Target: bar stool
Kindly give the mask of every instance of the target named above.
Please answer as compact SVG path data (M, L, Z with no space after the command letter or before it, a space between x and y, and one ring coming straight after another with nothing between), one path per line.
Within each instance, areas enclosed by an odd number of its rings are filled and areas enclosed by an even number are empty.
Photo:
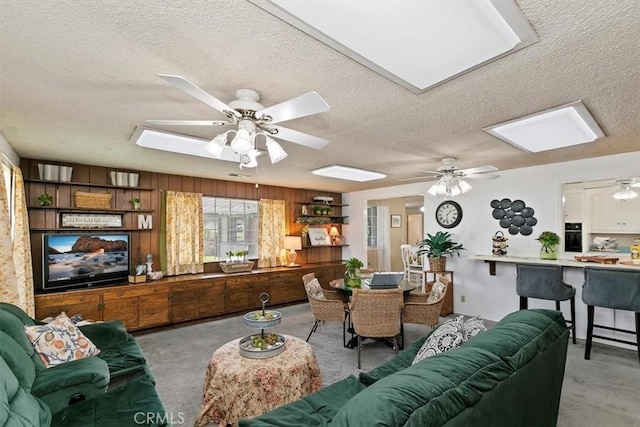
M571 325L572 335L572 342L576 345L575 308L575 298L576 288L563 282L563 275L562 266L535 264L523 264L519 263L515 265L517 269L516 287L516 291L520 298L520 309L528 309L528 298L542 299L555 301L555 306L556 310L560 311L560 301L570 300L571 320L566 320L566 323Z
M587 338L584 358L589 361L593 337L632 345L638 347L638 357L640 361L640 271L607 268L585 267L585 282L583 286L582 297L583 301L587 306ZM613 309L631 311L635 312L636 343L629 341L593 334L593 327L631 334L635 331L594 324L594 310L595 306Z

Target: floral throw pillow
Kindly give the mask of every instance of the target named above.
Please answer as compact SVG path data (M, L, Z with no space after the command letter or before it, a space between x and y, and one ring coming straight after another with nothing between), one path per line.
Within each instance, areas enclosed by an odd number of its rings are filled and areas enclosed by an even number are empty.
M440 281L436 281L432 286L431 291L426 301L427 304L433 303L439 300L445 292L446 290L446 284Z
M24 328L27 335L43 363L46 367L50 367L71 361L99 354L100 350L82 333L63 312L54 319L45 325L25 326Z
M315 278L305 284L305 286L307 293L315 298L320 299L325 299L325 297L323 291L319 282L317 278Z
M463 315L458 317L448 320L434 330L432 334L427 338L413 360L413 364L432 356L458 347L462 345L464 341L463 328Z
M478 316L473 316L465 321L463 324L463 333L465 342L476 335L487 330L482 319Z

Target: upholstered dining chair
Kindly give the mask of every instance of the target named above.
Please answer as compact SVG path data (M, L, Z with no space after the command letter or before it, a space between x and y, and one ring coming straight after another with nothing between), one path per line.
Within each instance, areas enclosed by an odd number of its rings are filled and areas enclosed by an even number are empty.
M394 289L376 290L364 289L353 289L350 305L351 320L354 330L358 337L358 370L361 366L362 338L393 338L394 352L398 353L398 338L401 332L401 315L403 307L403 292L401 288Z
M314 319L314 323L310 332L306 340L308 342L313 332L317 331L321 322L330 321L341 321L343 324L343 346L346 346L346 323L349 313L348 308L340 299L328 299L325 295L326 290L321 287L319 281L314 277L303 278L305 289L312 311Z
M422 262L422 256L417 256L416 253L418 248L404 243L401 247L402 258L405 276L404 279L422 287L423 293L425 289L425 281L424 270Z
M563 282L563 270L561 265L526 264L518 263L516 265L517 274L516 283L516 291L520 298L520 309L528 309L528 298L542 299L555 301L555 309L560 311L560 301L570 300L570 305L571 319L565 321L571 325L572 342L576 345L575 306L575 298L576 288Z
M624 343L637 347L639 361L640 359L640 270L628 270L594 267L585 267L584 271L585 279L582 292L582 298L587 307L587 336L584 359L589 360L591 351L593 337ZM634 335L634 331L608 326L594 324L594 310L595 306L618 310L623 310L635 312L635 329L636 342L594 334L593 331L594 327Z

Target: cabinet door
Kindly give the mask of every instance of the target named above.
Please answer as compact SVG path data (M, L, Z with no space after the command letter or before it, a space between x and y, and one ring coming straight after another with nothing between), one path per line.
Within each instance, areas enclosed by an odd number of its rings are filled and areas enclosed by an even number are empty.
M564 218L566 222L582 222L582 205L583 205L582 201L583 193L581 192L566 192L564 196L565 200L564 205Z
M621 227L621 202L612 198L612 193L608 192L596 192L591 194L591 231L598 232L613 232L620 231Z
M622 207L621 227L624 232L633 233L640 233L640 197L636 197L636 198L620 202Z
M103 320L100 302L101 300L99 292L83 292L81 293L68 293L56 295L43 295L35 297L36 319L43 319L50 316L54 317L64 311L70 317L76 315L81 315L84 320Z
M250 285L248 280L243 278L236 278L227 280L226 307L226 311L230 313L247 310L250 307L249 300Z
M118 320L122 321L127 329L134 329L138 327L138 297L133 296L133 297L120 296L120 297L105 299L104 304L103 316L105 321L112 320Z
M226 297L226 280L217 280L207 284L200 289L199 306L199 314L203 317L213 316L223 314L226 310L226 305L225 301Z
M171 297L171 320L175 322L190 320L199 317L199 313L200 289L197 283L188 282L174 285L172 285L170 293Z
M278 274L270 277L269 283L269 294L270 296L269 305L273 305L285 303L289 301L289 283L291 280L291 274Z
M159 290L159 292L139 297L139 307L138 311L139 315L138 327L141 328L165 324L169 322L169 292L166 290Z

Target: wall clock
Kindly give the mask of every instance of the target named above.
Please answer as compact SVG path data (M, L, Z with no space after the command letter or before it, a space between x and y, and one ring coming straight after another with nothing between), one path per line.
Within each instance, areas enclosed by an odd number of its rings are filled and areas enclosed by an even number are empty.
M447 200L439 204L435 212L435 217L437 222L441 227L446 228L454 228L461 222L463 213L461 206L456 202Z

